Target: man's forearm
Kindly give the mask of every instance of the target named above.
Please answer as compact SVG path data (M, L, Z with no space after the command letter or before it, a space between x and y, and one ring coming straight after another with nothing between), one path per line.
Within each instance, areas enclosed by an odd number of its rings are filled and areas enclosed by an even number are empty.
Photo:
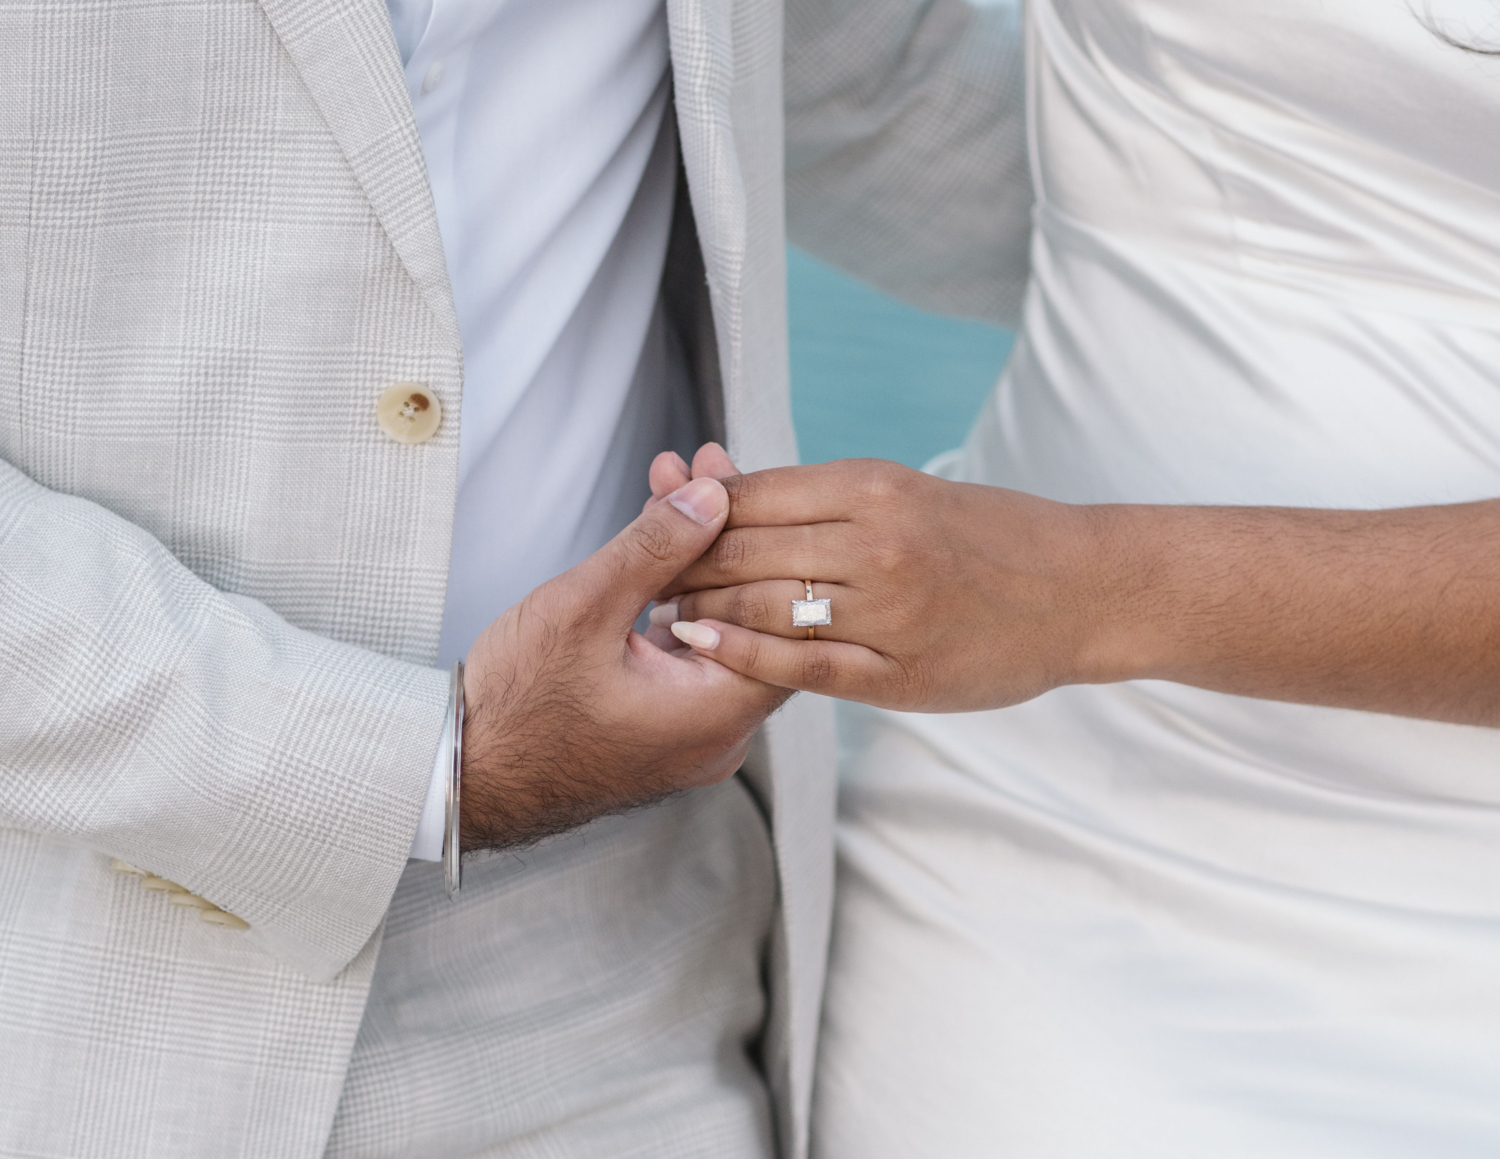
M1500 500L1458 505L1365 512L1301 509L1126 506L1096 508L1104 567L1091 579L1104 627L1087 667L1097 679L1162 678L1229 693L1483 725L1500 725Z

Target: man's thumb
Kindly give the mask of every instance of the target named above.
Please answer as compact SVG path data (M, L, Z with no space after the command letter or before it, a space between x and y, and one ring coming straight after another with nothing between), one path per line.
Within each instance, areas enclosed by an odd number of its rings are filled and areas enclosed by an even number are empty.
M729 505L728 493L716 478L704 477L689 482L649 508L606 545L575 569L574 576L587 590L578 594L582 600L629 626L651 598L711 546L726 522Z

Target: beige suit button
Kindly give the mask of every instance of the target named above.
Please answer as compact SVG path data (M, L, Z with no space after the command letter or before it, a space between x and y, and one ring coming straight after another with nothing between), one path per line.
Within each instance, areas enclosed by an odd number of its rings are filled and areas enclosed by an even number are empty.
M147 875L140 882L141 888L148 891L170 893L187 893L186 887L174 882L152 875Z
M248 923L239 917L217 908L200 910L199 917L201 921L228 929L242 930L248 928Z
M204 910L217 908L214 904L199 896L188 892L170 894L169 903L177 906L194 908Z
M110 868L112 871L120 874L131 875L144 878L149 875L144 871L118 858L115 858L110 860Z
M401 382L391 386L383 392L376 404L377 421L383 432L396 442L404 444L420 444L431 438L436 432L442 421L442 409L438 396L423 383Z

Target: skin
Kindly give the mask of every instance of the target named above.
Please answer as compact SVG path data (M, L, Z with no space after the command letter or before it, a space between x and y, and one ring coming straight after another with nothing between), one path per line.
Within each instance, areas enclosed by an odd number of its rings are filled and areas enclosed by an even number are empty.
M729 496L710 471L717 464L710 453L690 484L687 465L676 459L683 485L655 497L635 522L588 560L539 587L493 622L476 641L466 659L461 837L464 850L522 846L600 816L648 804L677 792L718 782L737 771L753 731L790 694L723 667L712 659L677 646L665 651L631 628L653 595L707 549L725 525Z
M948 482L887 462L862 460L774 470L725 479L733 507L725 530L706 554L663 589L654 618L722 664L760 681L908 711L967 711L1013 705L1060 685L1155 678L1241 695L1489 726L1500 725L1500 501L1379 511L1062 504L999 488ZM790 601L805 597L801 577L815 579L815 597L832 597L833 622L812 641L791 626ZM681 476L659 460L652 486L669 490Z

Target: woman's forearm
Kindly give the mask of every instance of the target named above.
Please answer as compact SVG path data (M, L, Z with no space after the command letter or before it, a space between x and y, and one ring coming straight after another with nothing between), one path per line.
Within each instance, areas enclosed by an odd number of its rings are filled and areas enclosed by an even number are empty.
M1105 603L1085 666L1090 680L1155 677L1230 693L1483 725L1500 725L1500 500L1465 504L1366 512L1304 509L1123 506L1093 508L1100 569L1093 586Z

